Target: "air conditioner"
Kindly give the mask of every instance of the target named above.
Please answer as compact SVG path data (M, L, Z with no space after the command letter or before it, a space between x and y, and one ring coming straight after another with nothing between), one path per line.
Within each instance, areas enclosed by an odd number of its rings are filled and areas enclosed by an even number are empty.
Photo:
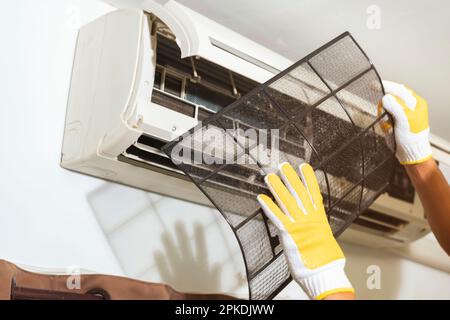
M138 8L113 11L81 28L78 36L67 109L61 164L64 168L146 190L203 204L211 205L207 199L160 150L162 146L196 125L200 121L237 99L290 65L291 61L273 52L173 1L168 1L163 5L150 1L135 1ZM391 187L375 201L370 210L361 215L342 236L343 240L374 246L399 246L420 238L430 231L418 198L402 167L398 166ZM450 148L444 144L435 142L433 146L436 159L450 166Z
M164 7L152 2L146 2L146 11L131 9L123 9L112 12L88 24L80 29L77 42L68 101L61 165L65 168L140 188L206 204L211 204L203 194L192 185L160 150L161 146L194 126L200 121L222 108L290 65L290 61L247 39L170 0Z

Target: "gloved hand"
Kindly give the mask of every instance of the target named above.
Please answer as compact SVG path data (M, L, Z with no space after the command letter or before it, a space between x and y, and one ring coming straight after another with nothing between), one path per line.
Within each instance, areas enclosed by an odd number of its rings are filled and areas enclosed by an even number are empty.
M426 100L419 96L414 92L403 85L388 81L383 81L383 85L387 94L383 97L382 102L383 107L393 116L395 123L395 136L397 144L397 149L396 156L401 164L415 164L423 162L431 158L432 154L431 147L429 141L428 106Z
M323 200L315 174L311 166L305 163L299 166L301 180L290 164L284 163L279 166L279 172L282 180L275 174L271 173L265 177L265 181L278 204L277 206L268 195L259 195L258 200L266 215L278 229L281 241L293 279L303 288L310 298L317 299L322 299L331 294L345 292L354 292L352 286L344 273L345 258L341 249L335 239L328 223L323 204Z

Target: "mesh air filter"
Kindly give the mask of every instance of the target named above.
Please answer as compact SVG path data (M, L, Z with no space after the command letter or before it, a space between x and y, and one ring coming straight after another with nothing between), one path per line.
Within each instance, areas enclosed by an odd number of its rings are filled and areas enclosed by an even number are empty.
M383 95L383 88L376 70L349 33L345 33L279 74L166 146L164 150L206 195L223 215L233 230L241 247L246 265L250 299L271 299L290 281L289 271L274 227L263 214L256 199L259 193L271 194L264 184L264 174L275 171L278 164L287 160L295 167L306 161L315 169L324 198L324 204L334 235L338 235L383 192L389 181L393 169L395 149L393 131L388 114L379 110L377 106Z

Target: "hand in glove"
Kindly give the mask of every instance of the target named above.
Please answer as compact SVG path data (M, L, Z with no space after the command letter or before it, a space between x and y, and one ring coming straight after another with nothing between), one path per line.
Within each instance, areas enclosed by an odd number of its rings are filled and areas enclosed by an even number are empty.
M272 223L277 227L291 273L295 281L303 288L310 298L317 299L322 299L335 293L354 292L353 288L344 272L345 258L342 251L333 235L326 216L321 193L314 171L309 164L300 164L300 178L290 164L284 163L279 166L279 176L273 173L266 176L265 181L277 203L276 205L268 195L259 195L258 200L263 210Z
M387 94L383 97L382 102L383 107L393 116L395 123L395 135L397 146L396 156L401 164L415 164L423 162L431 158L432 154L431 147L429 141L428 106L426 100L421 97L407 87L403 85L388 81L383 81L383 85Z

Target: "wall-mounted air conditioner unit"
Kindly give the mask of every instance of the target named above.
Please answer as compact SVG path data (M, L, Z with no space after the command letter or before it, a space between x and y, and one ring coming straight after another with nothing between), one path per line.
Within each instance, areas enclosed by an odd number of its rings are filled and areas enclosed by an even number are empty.
M147 11L128 9L116 10L80 28L74 60L67 110L61 165L65 168L140 188L202 203L210 204L206 197L181 175L169 159L160 150L161 146L194 126L200 121L229 104L292 63L288 60L174 2L167 3L164 7L152 2L147 2Z
M173 164L160 150L162 146L196 125L201 120L223 108L290 65L291 61L208 19L173 1L169 1L163 6L150 1L139 1L139 8L117 10L82 27L79 33L74 61L66 119L61 165L65 168L142 189L209 205L209 201ZM390 246L401 245L424 236L429 230L421 205L404 171L399 166L390 189L376 200L369 211L360 216L342 236L344 240L375 246ZM434 149L437 160L450 165L450 150L435 144Z

